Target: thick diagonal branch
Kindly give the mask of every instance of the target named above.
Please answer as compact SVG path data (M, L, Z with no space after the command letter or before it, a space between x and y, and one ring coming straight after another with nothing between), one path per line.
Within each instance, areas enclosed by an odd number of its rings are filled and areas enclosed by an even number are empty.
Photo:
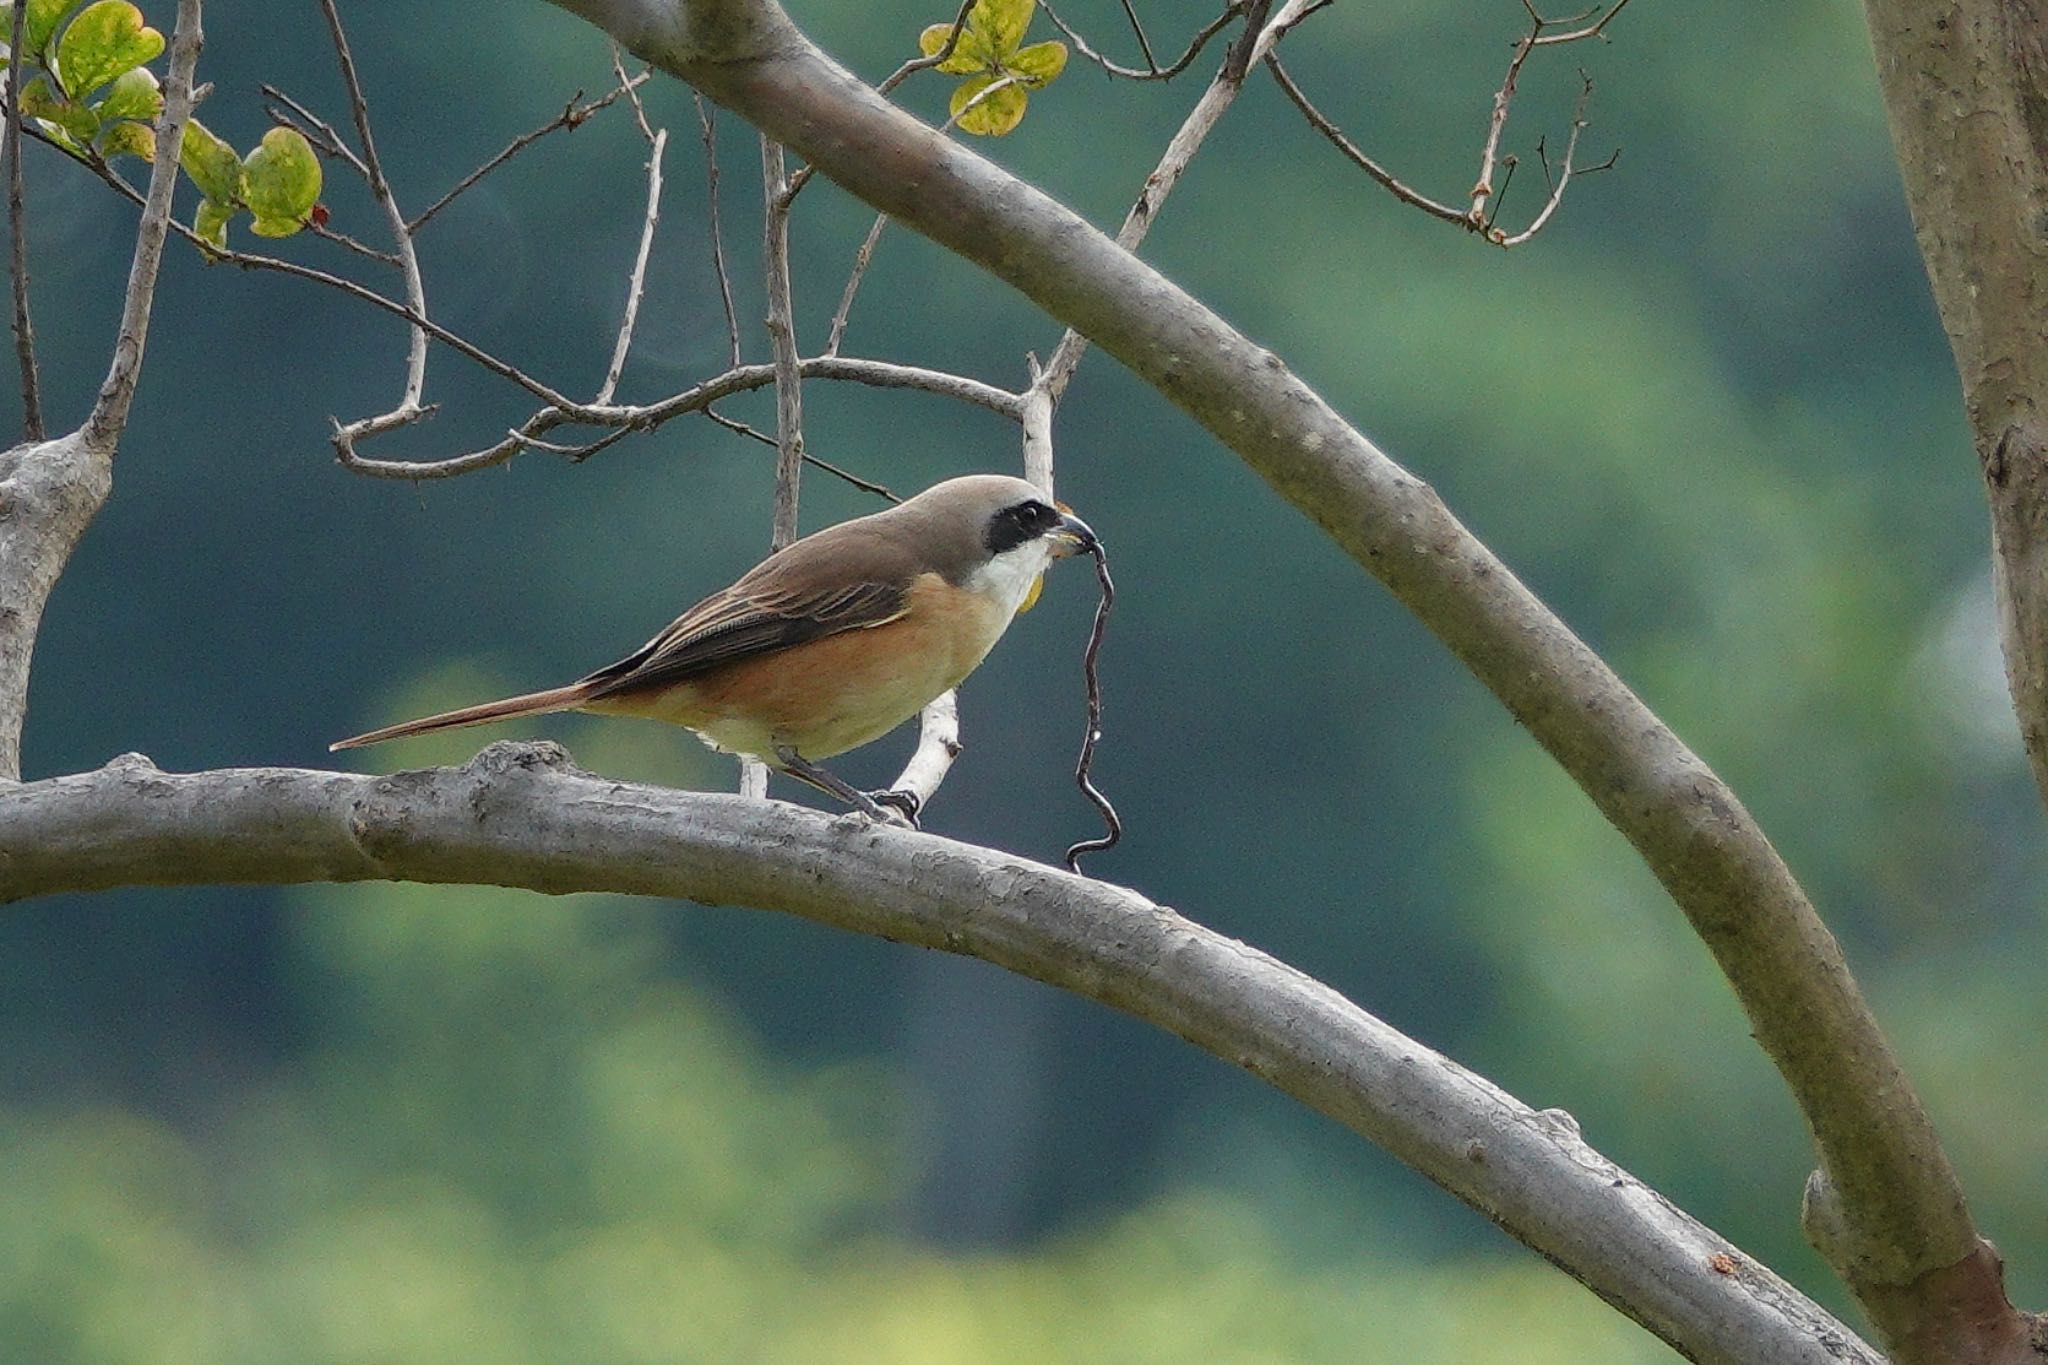
M980 957L1102 1002L1171 1031L1378 1142L1571 1272L1696 1361L1878 1365L1878 1357L1832 1317L1588 1146L1567 1114L1534 1110L1293 969L1126 890L988 849L778 803L617 783L577 773L556 746L498 743L465 767L376 777L274 768L173 776L131 756L99 771L0 791L0 903L40 894L138 884L395 880L513 885L554 893L601 890L775 909L864 934Z
M1879 74L1916 233L1955 359L1990 501L2006 663L2028 755L2043 796L2048 798L2048 7L2039 0L1966 0L1934 7L1902 0L1865 0Z
M1981 1247L1953 1171L1924 1110L1829 934L1784 863L1732 792L1413 475L1389 459L1271 354L1057 202L896 109L818 50L767 0L553 0L599 24L636 54L691 83L787 145L868 204L992 272L1112 354L1217 436L1407 604L1528 728L1638 850L1711 949L1807 1118L1841 1213L1852 1281L1904 1284L1973 1256Z

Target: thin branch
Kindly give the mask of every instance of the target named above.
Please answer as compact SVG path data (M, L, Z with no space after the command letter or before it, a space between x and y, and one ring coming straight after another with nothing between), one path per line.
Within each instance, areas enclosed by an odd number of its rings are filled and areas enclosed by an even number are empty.
M1543 46L1569 43L1592 38L1604 38L1606 29L1631 0L1617 0L1597 21L1587 26L1560 33L1541 34L1534 39L1534 46ZM1592 13L1601 13L1597 7ZM1547 23L1556 21L1541 21Z
M125 428L145 354L153 300L167 231L175 222L172 215L181 141L193 104L193 82L203 37L200 0L180 0L163 106L156 131L156 151L136 233L136 240L112 362L82 431L88 445L111 450Z
M1122 887L1067 874L1008 853L772 802L643 786L581 774L555 744L496 743L464 767L381 777L278 768L170 775L131 755L99 771L0 791L0 901L126 885L383 880L511 885L558 893L601 891L779 911L863 934L981 958L1160 1026L1376 1142L1581 1279L1693 1359L1800 1365L1881 1365L1881 1358L1825 1310L1586 1143L1568 1113L1535 1110L1295 969Z
M840 302L831 322L824 355L838 355L850 312L881 235L888 221L886 215L877 215L856 254L855 263L844 288Z
M1051 6L1040 1L1038 7L1064 36L1078 55L1094 64L1111 77L1142 81L1169 80L1185 71L1196 59L1212 38L1248 9L1250 0L1232 0L1220 14L1197 31L1180 57L1165 67L1157 66L1147 45L1144 50L1147 66L1142 69L1120 65L1090 46L1082 35L1062 19Z
M800 481L805 452L802 428L801 375L791 292L788 232L789 211L797 188L789 182L782 145L763 135L761 141L764 216L762 257L767 305L766 328L770 336L777 404L777 456L770 547L771 554L789 546L797 538ZM760 760L743 756L740 762L740 794L764 799L768 792L768 769Z
M1450 223L1469 227L1472 223L1468 210L1438 202L1409 187L1353 143L1314 105L1286 71L1276 53L1268 55L1265 65L1276 82L1312 126L1373 179L1403 202Z
M305 229L317 237L335 244L351 252L393 267L402 267L402 260L398 253L386 251L365 244L346 234L316 222L305 223Z
M4 136L9 223L13 318L12 328L20 374L24 440L40 443L46 436L28 286L25 195L22 155L23 146L20 92L27 3L13 5L9 52L17 59L4 74L5 98Z
M731 280L723 248L719 194L720 176L716 150L715 128L712 114L702 95L693 93L705 152L707 183L707 207L712 262L716 276L728 332L730 367L738 368L743 362L743 351Z
M1497 226L1501 202L1517 161L1513 156L1502 157L1499 151L1523 66L1535 48L1597 38L1605 40L1605 30L1629 0L1566 20L1546 19L1530 0L1522 0L1531 20L1531 29L1515 42L1506 73L1493 98L1487 131L1482 144L1479 173L1467 205L1461 209L1433 199L1408 186L1355 144L1314 104L1283 68L1276 54L1267 55L1266 64L1277 83L1310 124L1352 162L1403 203L1476 234L1492 245L1510 249L1528 242L1550 222L1561 203L1565 182L1572 178L1577 139L1584 128L1593 83L1581 72L1582 86L1574 111L1563 174L1550 184L1550 192L1538 213L1523 230L1511 234ZM1576 168L1579 176L1612 167L1619 155L1618 150L1599 166ZM1560 25L1580 25L1561 32L1550 31ZM1498 188L1493 181L1497 171L1502 173ZM1596 22L1581 22L1598 14Z
M270 103L265 110L275 123L298 130L314 148L332 159L340 160L349 166L367 181L371 179L370 169L361 157L350 147L339 131L304 105L277 87L266 84L259 89Z
M620 328L605 378L593 401L596 406L611 402L624 369L644 288L645 273L658 221L662 184L662 163L668 134L666 128L650 133L647 199L642 230L629 280L627 295Z
M1523 231L1510 235L1492 234L1498 237L1497 244L1505 248L1521 245L1539 233L1556 211L1574 174L1574 164L1580 136L1587 125L1585 117L1593 86L1592 81L1582 74L1582 89L1576 105L1564 155L1557 175L1552 179L1543 144L1539 139L1538 152L1550 189L1544 205ZM1619 150L1598 166L1584 168L1579 174L1588 174L1611 167L1619 154Z
M911 75L920 71L934 68L950 58L956 50L976 0L961 0L945 40L940 47L931 54L907 61L874 88L879 95L886 96ZM807 180L810 167L798 173ZM793 193L802 186L798 184L791 189Z
M774 358L778 450L771 552L791 544L797 536L799 486L804 449L801 396L801 371L792 304L788 241L788 190L784 156L780 144L764 137L761 142L764 198L763 262L767 305L766 325Z
M576 131L591 116L609 107L630 90L651 78L651 70L643 72L603 96L583 104L575 102L582 97L580 90L554 119L512 140L508 145L465 176L454 186L408 222L406 227L409 234L415 234L456 199L528 147L558 130Z
M438 480L459 476L508 462L533 444L531 439L568 425L598 425L629 432L652 430L677 417L707 411L710 405L738 393L756 390L774 384L775 368L768 363L735 368L670 397L649 404L596 407L550 404L491 447L435 461L384 461L356 455L345 463L352 471L370 477L410 481ZM1015 421L1019 412L1020 396L964 376L881 361L841 357L818 357L798 363L802 378L854 382L874 387L922 391L980 407ZM834 471L853 482L856 476Z
M399 257L408 307L423 320L428 314L423 281L409 226L398 205L378 157L366 99L335 1L320 0L345 86L370 190L387 217ZM412 326L403 396L392 413L421 412L428 349L426 329L417 323ZM366 435L378 419L356 424Z
M808 452L803 456L805 464L837 478L855 488L881 497L892 503L901 502L901 498L884 485L864 478ZM776 438L749 425L720 413L710 406L700 409L701 414L725 429L752 441L773 448L780 448Z

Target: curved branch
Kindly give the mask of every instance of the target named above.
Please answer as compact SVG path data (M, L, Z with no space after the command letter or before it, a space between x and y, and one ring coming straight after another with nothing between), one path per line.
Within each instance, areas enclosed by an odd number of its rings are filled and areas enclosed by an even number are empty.
M398 880L514 885L552 893L607 891L756 906L894 940L976 956L1117 1008L1175 1033L1385 1146L1699 1361L1878 1365L1880 1358L1837 1321L1586 1144L1568 1114L1534 1110L1290 967L1126 890L988 849L786 804L617 783L578 772L556 745L497 743L466 766L377 777L280 768L169 775L132 754L98 771L0 791L0 903L48 893L136 884Z
M1827 1180L1822 1199L1839 1234L1825 1249L1853 1286L1908 1286L1977 1257L1984 1247L1930 1120L1831 937L1785 864L1733 792L1416 477L1391 460L1270 353L1057 202L889 104L814 46L770 0L551 0L603 27L642 58L687 81L786 144L867 204L989 271L1104 348L1224 442L1403 601L1509 708L1636 848L1711 949L1808 1121Z

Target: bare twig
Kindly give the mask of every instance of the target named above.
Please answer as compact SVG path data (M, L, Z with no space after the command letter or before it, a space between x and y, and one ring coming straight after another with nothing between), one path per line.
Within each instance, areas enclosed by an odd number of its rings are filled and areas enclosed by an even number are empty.
M1159 69L1148 39L1131 0L1121 0L1123 10L1135 35L1148 70L1154 72Z
M330 158L343 161L366 180L370 179L370 168L347 143L339 131L304 105L277 87L266 84L259 88L269 103L265 110L276 124L296 129L317 150Z
M851 309L882 232L888 221L887 216L878 214L856 254L855 263L843 291L841 300L831 322L825 352L827 356L838 354Z
M1577 139L1585 127L1592 82L1582 74L1582 89L1576 102L1562 174L1552 181L1546 201L1526 228L1513 234L1497 227L1501 202L1517 161L1499 152L1522 68L1535 48L1595 38L1605 40L1605 30L1629 0L1565 20L1546 19L1530 0L1522 0L1532 22L1529 31L1515 42L1503 81L1494 94L1477 177L1467 205L1461 209L1431 198L1407 185L1356 145L1315 105L1288 74L1274 53L1265 62L1273 77L1311 126L1377 183L1402 202L1440 220L1459 225L1493 245L1508 249L1528 242L1551 221L1562 200L1565 184L1574 173L1582 176L1614 165L1619 150L1598 166L1573 168ZM1561 32L1551 31L1561 25L1576 25ZM1493 183L1497 170L1502 175L1498 187Z
M30 309L25 228L26 215L22 153L23 147L20 90L27 4L14 4L9 51L15 59L5 74L5 143L13 314L12 328L20 374L24 439L40 443L45 437L33 324Z
M335 0L320 0L346 89L370 189L388 219L405 284L407 304L422 319L428 315L423 282L409 226L396 201L377 153L366 99ZM421 410L427 355L427 332L417 323L413 324L403 396L394 412L417 412Z
M1078 54L1112 77L1141 81L1170 80L1190 67L1208 42L1248 8L1249 0L1232 0L1220 14L1197 31L1180 57L1163 68L1154 61L1148 45L1143 48L1147 66L1142 69L1120 65L1090 46L1082 35L1062 19L1051 6L1041 1L1038 7L1064 36Z
M168 227L172 225L173 198L178 175L178 149L193 105L193 82L203 37L200 0L180 0L162 112L156 131L156 152L142 208L113 358L83 430L87 445L110 450L123 433L144 358L154 293Z
M1373 179L1403 202L1445 221L1471 227L1472 221L1468 210L1435 201L1408 186L1350 141L1309 99L1288 74L1275 53L1268 56L1265 65L1275 80L1312 126Z
M508 145L467 175L441 197L413 218L406 226L409 233L416 234L433 218L457 198L528 147L557 130L575 130L593 115L605 109L651 77L651 71L644 71L625 84L594 100L578 105L580 93L569 101L561 113L548 122L512 140Z
M743 362L743 350L732 286L723 248L719 196L720 177L716 149L715 126L710 108L701 94L694 94L706 160L707 190L707 207L711 253L728 331L730 367L738 368Z
M316 222L309 221L305 225L306 230L319 237L354 253L393 267L402 267L401 257L395 252L390 252L369 246L342 232Z
M931 54L904 62L898 69L876 86L877 93L886 96L911 75L923 70L934 68L950 58L956 50L970 13L977 0L962 0L943 45ZM799 175L807 179L810 168L806 167Z
M797 538L799 485L804 446L802 427L801 374L793 311L788 250L788 187L782 146L764 137L761 146L764 187L764 231L763 258L767 306L766 325L774 358L779 458L777 463L771 551L783 548Z
M1498 239L1496 244L1508 248L1520 245L1535 236L1554 215L1575 172L1575 158L1580 135L1587 125L1585 117L1593 86L1591 80L1582 74L1582 89L1576 105L1565 151L1557 175L1552 178L1542 142L1538 143L1538 151L1550 189L1545 204L1522 232L1505 236L1496 229L1489 235ZM1604 162L1596 166L1579 169L1578 174L1588 174L1611 167L1619 154L1618 150Z
M593 402L596 406L611 403L626 362L644 288L645 272L659 217L659 207L662 189L662 163L668 134L665 128L658 131L649 130L636 96L634 104L638 121L649 142L647 199L642 231L630 277L620 328L606 376Z
M1533 46L1545 46L1569 43L1591 38L1605 38L1605 30L1631 0L1617 0L1603 15L1598 7L1590 13L1601 15L1598 19L1589 25L1559 33L1539 34L1534 40ZM1539 24L1546 26L1561 21L1543 20Z

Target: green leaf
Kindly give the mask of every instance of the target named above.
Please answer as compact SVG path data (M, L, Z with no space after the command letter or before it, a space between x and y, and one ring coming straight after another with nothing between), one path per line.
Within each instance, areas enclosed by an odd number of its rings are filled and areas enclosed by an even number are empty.
M970 27L963 27L952 54L936 66L936 70L949 74L967 74L987 70L993 63L993 56L980 36ZM951 22L930 25L920 34L919 47L925 57L933 56L943 49L953 30Z
M957 117L956 125L961 131L975 135L1000 136L1011 132L1023 118L1028 100L1025 89L1019 84L1007 85L967 108L981 93L995 83L997 78L985 74L964 80L951 97L948 110Z
M254 215L253 232L265 237L284 237L297 232L319 196L322 180L320 162L305 138L295 130L274 126L244 161L245 188L243 198Z
M1026 88L1034 90L1042 88L1060 75L1067 63L1068 49L1062 41L1051 40L1018 50L1004 60L1003 67L1010 73L1024 77Z
M128 0L97 0L72 20L59 41L56 66L61 81L71 97L82 98L123 73L155 58L163 52L166 41L160 32L147 26L140 10Z
M243 171L241 160L231 145L216 136L195 118L187 121L180 148L180 165L206 198L231 206L241 198Z
M1034 14L1036 0L978 0L969 14L968 25L969 31L977 34L998 62L1003 61L1018 48Z
M103 131L99 141L100 154L109 160L120 155L133 155L147 162L153 162L156 143L153 129L146 123L123 120L109 124Z
M234 205L208 197L202 200L195 215L194 230L201 238L215 247L225 249L227 238L227 227L236 210Z
M24 44L31 57L43 57L49 41L66 15L78 7L82 0L27 0L28 5L25 23ZM8 17L8 33L12 32L12 13Z
M123 73L114 81L107 94L91 107L102 121L125 120L153 122L161 111L163 101L157 79L147 68L138 66Z
M22 89L21 106L24 116L35 118L46 131L58 130L66 135L65 140L73 144L89 143L99 130L99 120L92 110L60 98L53 92L46 78L38 76Z

